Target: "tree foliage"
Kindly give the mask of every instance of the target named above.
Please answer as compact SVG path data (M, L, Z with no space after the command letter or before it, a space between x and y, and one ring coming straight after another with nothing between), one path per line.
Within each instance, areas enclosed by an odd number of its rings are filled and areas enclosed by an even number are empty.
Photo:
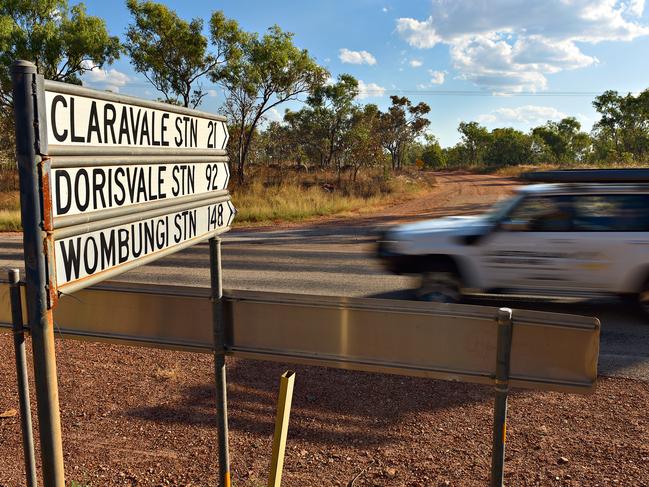
M345 136L351 126L355 108L354 101L359 92L357 80L350 75L343 74L338 77L338 82L317 86L307 100L306 106L296 112L288 111L285 115L284 119L295 135L296 142L304 148L305 152L310 154L313 159L319 161L319 166L325 168L334 166L340 169L346 140Z
M346 73L327 83L328 74L306 50L296 47L293 35L273 25L263 34L243 31L236 22L217 10L207 18L182 19L169 7L151 0L126 0L132 19L125 36L124 48L117 37L109 35L103 20L87 14L83 3L70 7L67 0L3 0L0 9L0 152L12 145L11 91L10 64L17 59L31 60L46 78L80 85L83 73L112 63L125 48L136 71L145 75L166 102L194 108L206 100L201 81L208 79L223 88L226 98L220 109L228 117L230 134L228 152L240 182L244 182L248 164L267 164L271 166L335 170L340 178L347 170L353 180L364 167L381 166L397 171L422 159L426 168L501 166L542 163L565 164L649 163L649 89L637 94L621 94L610 89L594 99L593 105L600 117L588 134L574 116L547 122L525 132L509 127L489 129L474 121L461 121L458 126L459 141L452 147L442 148L437 138L429 132L431 107L400 96L391 96L388 107L359 103L359 82ZM291 104L280 122L276 119L280 105L304 100L304 105Z
M463 148L464 157L469 165L473 166L481 164L486 150L487 150L490 139L490 135L486 128L480 125L476 122L460 122L458 129L461 135L461 141Z
M622 96L615 91L608 90L594 99L593 106L601 116L600 120L593 126L593 134L595 138L595 144L596 158L611 161L616 159L620 161L632 160L638 162L646 162L649 157L649 90L645 90L636 96L629 94Z
M126 32L127 41L125 45L126 50L136 71L143 74L146 78L164 97L167 102L193 108L198 106L207 93L201 88L200 79L212 71L219 65L233 60L238 54L238 42L242 34L236 22L225 18L222 12L214 12L210 20L210 27L213 49L208 49L208 39L203 34L203 19L197 18L186 22L165 5L152 1L127 0L127 5L133 19Z
M117 37L109 35L104 20L95 16L87 15L84 4L79 4L70 8L66 0L3 0L0 5L0 155L7 160L14 147L13 104L11 82L11 64L17 60L27 60L36 64L38 72L44 75L47 79L81 85L81 75L90 70L100 68L113 62L120 54L121 45Z
M558 122L552 121L548 121L545 125L532 129L532 135L537 138L547 147L550 159L544 162L551 162L566 163L583 161L588 155L588 151L590 147L590 138L587 133L581 132L581 124L573 117L567 117Z
M104 20L98 17L87 15L84 4L78 4L70 8L66 0L3 0L0 4L0 106L9 108L12 102L10 65L16 60L23 59L35 62L39 73L52 80L76 84L81 84L80 76L85 72L112 63L120 54L120 43L117 37L109 35Z
M237 43L240 54L238 58L213 70L211 74L212 79L223 87L227 95L223 110L237 131L237 137L230 140L235 148L237 173L239 181L243 183L245 179L245 166L256 128L270 110L285 102L298 99L298 95L310 93L323 84L327 74L326 70L318 65L306 50L297 48L293 43L293 34L283 31L277 26L273 26L261 37L254 33L241 36Z
M376 136L379 132L381 120L381 113L376 105L372 104L368 104L363 107L354 107L352 113L350 126L345 135L345 159L348 167L352 167L352 180L356 181L359 170L364 167L369 167L382 164L384 158L381 140Z
M408 98L395 96L391 97L391 105L386 113L381 113L381 120L380 129L383 146L390 154L393 171L402 167L407 147L418 137L420 137L431 122L424 116L430 112L430 108L424 101L414 106Z

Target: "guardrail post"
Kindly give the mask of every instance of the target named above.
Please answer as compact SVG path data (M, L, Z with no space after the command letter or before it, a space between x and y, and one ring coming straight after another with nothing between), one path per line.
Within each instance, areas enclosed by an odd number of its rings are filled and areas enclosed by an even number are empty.
M28 487L33 487L37 485L31 413L28 378L24 337L24 327L20 283L20 270L13 269L8 272L10 287L10 296L15 355L20 412L26 479Z
M287 371L280 377L280 390L279 394L272 451L271 465L268 484L268 487L280 487L283 469L285 451L294 385L295 373L291 371Z
M225 353L225 324L222 303L222 277L221 240L218 236L209 240L210 248L210 263L211 293L213 320L213 336L214 358L216 393L219 465L220 487L230 487L231 483L228 441L227 392Z
M42 85L39 81L35 65L27 61L16 61L12 66L13 97L15 121L16 149L20 186L21 216L22 223L28 315L29 326L32 338L34 368L43 476L45 487L64 487L64 468L61 433L52 310L49 301L49 288L46 257L44 249L47 238L44 227L44 210L41 196L40 149L46 142L41 135L45 128L41 122L43 106L39 106L39 100L43 98Z
M495 396L493 430L492 464L491 469L491 487L502 487L504 479L504 465L506 434L507 401L509 389L509 380L512 334L512 310L508 308L499 308L497 318L497 352L495 386Z

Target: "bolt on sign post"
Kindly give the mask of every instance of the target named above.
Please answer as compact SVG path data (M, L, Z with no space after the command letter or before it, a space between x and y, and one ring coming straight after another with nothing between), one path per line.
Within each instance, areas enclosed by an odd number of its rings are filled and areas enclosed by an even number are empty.
M63 487L64 481L52 314L60 296L71 293L205 240L212 239L212 247L219 245L215 238L229 229L236 212L227 189L229 174L226 146L228 134L224 118L195 110L44 80L31 62L17 61L12 67L18 165L19 169L29 325L32 337L44 483L46 487ZM219 434L221 484L229 486L229 466L227 460L227 430ZM218 415L225 414L225 361L216 377L218 391L222 391ZM213 317L215 330L224 327L219 321L220 283L218 290L212 289L215 303ZM212 283L220 281L220 252L211 261ZM215 357L223 355L224 343L214 343ZM223 333L213 334L222 342Z

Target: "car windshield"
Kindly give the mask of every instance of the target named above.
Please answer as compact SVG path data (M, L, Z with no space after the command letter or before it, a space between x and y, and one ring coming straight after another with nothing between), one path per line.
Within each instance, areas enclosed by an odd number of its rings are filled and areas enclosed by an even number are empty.
M486 218L492 223L497 223L501 221L518 202L522 196L517 195L512 197L503 199L494 204L490 210L486 214Z

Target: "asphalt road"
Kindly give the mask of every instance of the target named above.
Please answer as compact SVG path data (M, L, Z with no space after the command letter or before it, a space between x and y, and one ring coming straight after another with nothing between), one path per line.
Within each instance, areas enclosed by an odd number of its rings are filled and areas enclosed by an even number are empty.
M234 231L225 236L223 244L224 284L225 289L241 289L342 296L364 296L399 299L413 299L412 290L416 284L416 279L387 274L373 256L373 237L376 227L372 222L362 225L316 225L284 230L248 231ZM598 316L602 322L600 374L649 380L649 324L624 305L614 302L577 303L535 302L498 298L472 300L473 304L505 306ZM170 284L209 287L208 245L202 244L122 275L117 280L133 282ZM0 264L2 268L22 267L22 241L19 235L0 235Z

